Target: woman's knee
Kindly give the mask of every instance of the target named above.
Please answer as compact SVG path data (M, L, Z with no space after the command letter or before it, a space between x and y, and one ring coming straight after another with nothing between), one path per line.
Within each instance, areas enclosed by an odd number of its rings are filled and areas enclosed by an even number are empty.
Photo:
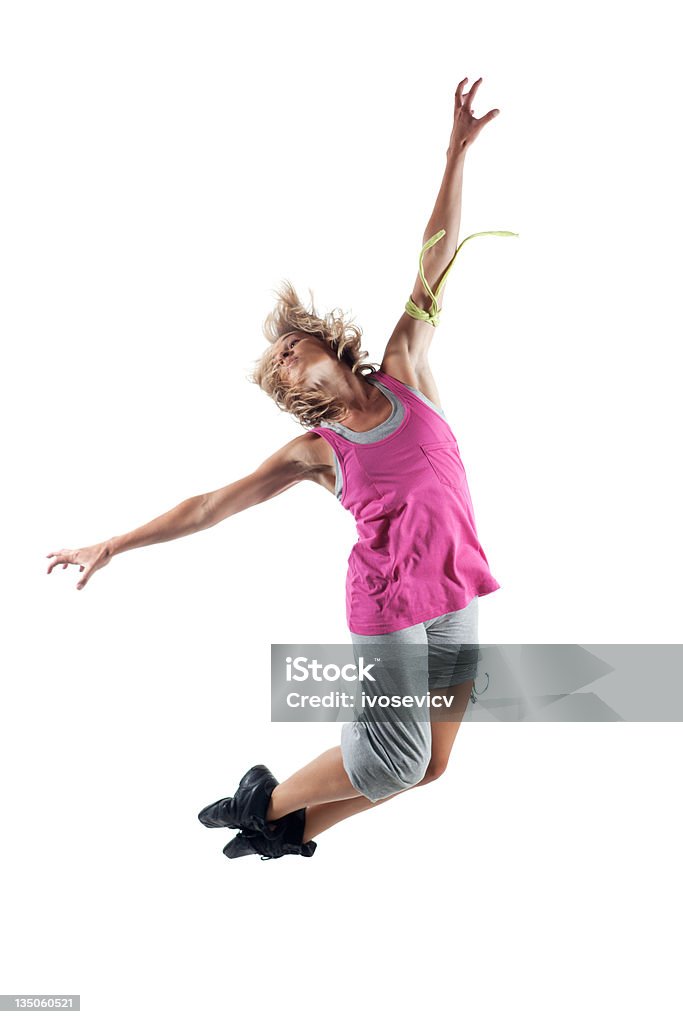
M342 731L342 755L345 768L354 787L373 802L394 795L418 785L424 778L430 764L431 746L428 732L422 737L415 738L408 752L404 748L399 755L398 748L390 751L386 736L381 737L385 742L379 742L377 737L369 738L367 724L355 722L346 724Z
M425 777L429 764L430 756L428 750L423 752L417 750L412 754L405 758L399 766L387 761L375 764L372 781L368 784L372 793L371 799L383 798L404 792L420 784Z
M427 784L437 780L445 773L448 765L448 760L441 758L431 758L425 772L420 784Z
M429 769L430 761L430 751L426 749L417 750L408 758L396 774L397 780L400 784L401 789L408 789L420 784L424 780Z

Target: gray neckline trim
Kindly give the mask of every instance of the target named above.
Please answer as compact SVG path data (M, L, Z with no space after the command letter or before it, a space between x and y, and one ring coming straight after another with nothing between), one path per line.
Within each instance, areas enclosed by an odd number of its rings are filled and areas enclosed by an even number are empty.
M389 400L392 406L392 410L387 420L368 431L358 432L351 430L340 423L323 421L321 425L331 429L345 438L356 443L364 444L382 440L389 436L399 427L405 416L405 406L398 396L378 380L373 379L372 375L366 375L369 382L382 391Z

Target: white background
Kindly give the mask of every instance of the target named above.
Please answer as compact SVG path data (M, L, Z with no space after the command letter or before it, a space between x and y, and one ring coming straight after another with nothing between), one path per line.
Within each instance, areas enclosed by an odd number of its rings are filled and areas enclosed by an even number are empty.
M449 278L431 360L441 397L467 466L482 545L502 589L480 601L482 643L675 643L680 637L679 379L672 366L680 345L680 54L669 5L494 3L119 3L5 2L0 20L4 525L0 990L9 993L81 993L83 1020L94 1021L363 1020L380 1007L394 1023L457 1018L476 1024L523 1016L528 1022L681 1020L675 974L681 905L679 816L680 724L463 725L445 777L322 833L313 859L228 861L220 852L230 833L202 830L195 815L206 802L231 793L248 766L263 761L282 779L338 741L339 727L269 723L269 644L347 642L343 587L355 523L330 493L307 482L200 535L126 553L76 592L77 568L45 574L49 550L90 544L139 526L186 498L241 478L302 429L245 378L266 343L260 328L284 277L321 310L339 307L354 315L375 363L413 287L421 241L444 171L456 84L484 76L473 110L501 109L467 155L461 235L503 228L520 238L483 237L465 245Z

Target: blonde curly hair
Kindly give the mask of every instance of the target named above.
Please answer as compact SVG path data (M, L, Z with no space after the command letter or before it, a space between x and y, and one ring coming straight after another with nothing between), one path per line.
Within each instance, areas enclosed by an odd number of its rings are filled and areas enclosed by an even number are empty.
M271 345L259 358L247 379L256 384L274 400L280 409L290 413L305 427L316 427L324 421L332 422L344 419L349 410L340 399L319 387L297 386L288 382L281 372L275 357L275 345L285 334L298 330L312 335L326 342L336 354L339 361L346 363L352 373L359 374L366 369L374 371L376 365L366 360L368 353L359 347L363 330L347 319L339 308L321 317L316 311L311 288L311 311L306 310L289 280L285 280L275 292L279 300L262 325L263 333Z

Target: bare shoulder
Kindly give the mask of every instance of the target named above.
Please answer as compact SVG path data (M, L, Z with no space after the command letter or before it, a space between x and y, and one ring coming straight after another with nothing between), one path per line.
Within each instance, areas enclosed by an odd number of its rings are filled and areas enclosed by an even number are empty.
M260 476L266 476L270 474L284 474L293 479L305 477L309 474L334 465L332 450L324 438L308 431L294 437L264 459L257 470Z
M289 445L289 455L298 465L300 478L310 480L320 485L326 490L335 493L336 473L333 449L324 437L308 431L293 438Z
M332 448L323 436L307 431L291 440L285 447L290 458L299 463L304 469L314 471L335 466Z
M296 436L266 457L248 478L255 486L259 495L259 501L277 494L303 480L312 480L323 485L327 489L334 489L335 466L332 450L323 438L308 431Z
M442 406L435 380L427 356L427 346L411 346L408 340L420 332L431 332L435 329L430 325L413 319L406 312L405 316L416 326L406 325L406 331L396 330L386 346L380 370L405 384L418 390L432 401L438 407Z

